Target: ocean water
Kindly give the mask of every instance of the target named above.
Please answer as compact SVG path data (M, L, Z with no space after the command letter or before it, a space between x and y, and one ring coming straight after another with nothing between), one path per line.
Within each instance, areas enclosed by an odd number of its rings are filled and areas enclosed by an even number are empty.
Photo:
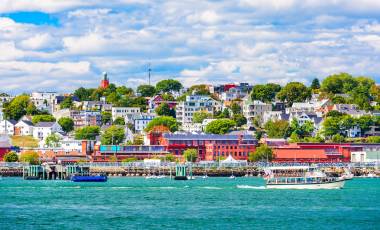
M370 179L358 178L347 182L345 188L340 190L271 190L265 189L263 180L259 178L238 178L234 180L227 178L218 178L198 179L191 181L176 181L168 179L122 178L111 178L105 183L77 183L66 181L25 181L19 178L3 178L0 182L0 229L158 229L380 229L380 179Z

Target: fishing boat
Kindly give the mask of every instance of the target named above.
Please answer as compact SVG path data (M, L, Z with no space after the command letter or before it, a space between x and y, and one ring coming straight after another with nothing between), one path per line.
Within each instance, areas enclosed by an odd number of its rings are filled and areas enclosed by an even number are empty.
M337 177L328 177L325 173L318 170L314 168L307 166L293 166L291 167L275 167L267 168L265 171L266 188L271 189L340 189L344 187L345 179Z

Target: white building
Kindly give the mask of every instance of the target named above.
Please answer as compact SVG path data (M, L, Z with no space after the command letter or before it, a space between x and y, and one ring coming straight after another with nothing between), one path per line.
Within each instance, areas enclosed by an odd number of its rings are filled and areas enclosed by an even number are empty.
M268 111L272 111L272 104L270 103L268 104L258 100L252 100L250 96L249 95L244 98L243 102L243 115L246 117L247 121L247 126L249 127L253 126L253 122L255 118L257 118L261 125L263 122L264 113Z
M15 126L15 131L14 135L26 136L33 135L33 130L34 126L32 122L27 120L20 120Z
M265 124L269 121L276 121L281 120L284 113L283 111L265 111L263 114L263 124Z
M37 139L42 140L46 139L46 137L53 133L62 133L63 131L61 126L56 122L38 122L33 129L33 137Z
M141 113L133 116L132 117L135 130L136 133L140 133L143 132L149 122L155 118L157 116L154 114Z
M211 98L212 97L201 95L192 95L186 97L186 101L178 103L176 107L176 117L177 121L183 124L188 123L192 123L193 115L196 112L203 111L212 114L216 111L221 111L222 107L222 103Z
M1 121L0 122L0 134L13 135L14 135L14 127L16 123L16 121L12 120L3 120Z
M248 94L247 90L243 89L239 87L233 87L235 88L231 88L227 91L221 93L220 98L221 100L226 101L231 101L237 99L246 97Z
M32 92L30 96L30 100L33 102L37 109L41 110L45 110L49 112L50 113L52 113L55 99L55 97L59 95L57 92Z
M140 112L140 107L112 107L112 119L114 120L119 117L124 118L126 116L130 114L139 114Z

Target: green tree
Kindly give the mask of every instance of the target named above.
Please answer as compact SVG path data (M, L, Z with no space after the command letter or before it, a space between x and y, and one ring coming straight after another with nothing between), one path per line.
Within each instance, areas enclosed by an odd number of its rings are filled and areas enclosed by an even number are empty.
M259 145L261 146L257 147L255 152L249 154L249 161L253 162L262 161L272 161L274 157L272 149L266 145Z
M318 78L314 78L311 84L310 88L313 90L320 89L320 83Z
M294 102L302 102L306 100L311 98L311 90L308 88L303 84L299 82L290 82L283 88L280 91L277 95L278 99L282 101L286 101L287 105L291 107Z
M178 130L179 124L175 118L168 116L159 116L161 117L156 117L148 123L145 129L146 132L148 132L157 126L164 126L168 128L171 132L174 132Z
M186 149L183 154L184 159L188 162L196 162L196 161L198 157L198 151L195 149Z
M134 92L132 88L129 88L125 86L121 86L116 88L116 93L121 96L133 96L134 94Z
M193 123L202 123L203 121L203 120L212 118L212 114L209 113L205 111L198 111L193 113Z
M230 118L230 113L228 108L225 108L220 114L215 117L222 119L220 118Z
M281 90L281 86L277 84L269 83L268 84L262 85L255 85L252 90L251 95L252 100L259 100L265 102L272 102L278 92Z
M176 161L176 157L172 154L166 154L164 157L164 161L171 162L175 162Z
M127 157L129 158L125 158L121 161L124 163L135 162L139 160L135 157Z
M61 138L56 134L52 133L53 134L48 135L45 140L45 145L49 147L58 147L60 146L60 142Z
M124 118L120 117L118 117L114 120L113 124L116 125L125 125L125 121Z
M96 136L98 136L100 132L100 128L97 126L85 126L85 127L77 129L75 132L75 139L78 140L95 140L96 138Z
M343 113L342 113L336 110L333 110L329 111L326 115L326 117L341 117L345 114Z
M175 117L175 110L171 108L170 107L167 103L161 103L155 110L156 114L160 116L170 116Z
M368 136L366 140L367 142L368 143L380 143L380 136L370 136L369 137Z
M234 114L232 117L232 119L236 124L237 127L240 127L247 124L247 119L241 114Z
M95 90L96 89L86 89L82 87L78 88L78 89L74 91L74 96L75 96L81 101L86 101L91 100L91 96Z
M111 124L112 120L112 113L110 112L105 112L107 111L101 113L102 124L104 125L107 124Z
M27 108L30 102L29 100L29 96L25 95L18 95L20 96L16 96L10 103L4 103L3 107L3 111L5 118L9 119L18 120L27 113Z
M356 119L356 124L360 127L362 136L365 132L369 131L371 126L375 124L374 122L374 118L370 115L365 115L360 117Z
M345 140L344 136L343 136L339 134L334 134L336 135L333 135L331 139L332 141L332 142L336 143L340 143L345 142Z
M336 117L327 117L323 122L323 133L326 137L330 138L334 135L340 133L340 118Z
M355 88L357 84L353 77L347 73L342 73L338 74L330 75L322 81L321 90L327 93L337 94L342 93L346 93L350 91L354 88Z
M66 133L70 132L74 130L74 123L73 119L72 119L68 117L63 117L58 120L58 123Z
M183 88L182 84L178 81L173 79L169 79L160 81L156 84L156 88L157 92L163 92L178 91L182 88Z
M155 87L150 85L141 85L137 87L137 93L138 93L143 97L151 97L155 95L156 91Z
M125 135L123 127L113 125L106 129L102 135L101 136L101 143L104 145L109 145L114 144L112 145L117 145L123 142L125 138Z
M232 114L242 114L242 109L240 105L238 103L234 102L231 104L231 108Z
M34 165L39 164L39 156L37 152L33 151L26 151L22 153L20 157L20 161L23 162L28 163Z
M26 110L26 115L30 115L34 116L32 115L37 115L39 112L34 103L33 102L29 102L27 107Z
M208 86L204 84L199 84L201 85L194 85L189 88L189 94L202 95L210 95L209 87Z
M70 96L66 97L60 104L60 108L62 109L71 108L73 107L73 98Z
M289 142L292 143L296 143L301 142L301 138L300 137L297 133L298 132L292 132L289 138Z
M112 92L109 94L108 95L106 98L107 103L113 104L117 104L120 100L121 99L121 95L114 91L115 92Z
M273 121L269 120L264 126L265 130L266 130L267 134L270 138L282 138L286 137L289 127L289 123L285 120L279 120Z
M235 121L228 119L219 119L212 121L206 125L206 133L219 134L225 134L229 131L236 125Z
M18 157L17 153L13 151L9 151L11 152L6 153L3 158L5 162L17 162L19 160Z
M331 100L333 102L331 103L338 104L345 104L347 103L347 99L341 96L337 95L338 96L333 96Z
M32 117L32 123L35 124L39 123L40 122L52 122L56 121L55 117L49 114L50 115L36 115Z

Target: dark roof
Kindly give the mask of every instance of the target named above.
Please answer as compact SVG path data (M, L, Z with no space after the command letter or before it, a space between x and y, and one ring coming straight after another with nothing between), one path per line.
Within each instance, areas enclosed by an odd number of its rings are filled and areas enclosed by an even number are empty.
M17 121L12 119L8 120L7 121L9 122L13 124L13 125L17 124Z
M31 126L35 125L30 121L28 120L23 120L21 121L30 126Z
M228 135L208 134L175 134L165 133L164 132L163 137L172 140L238 140L240 137L240 135ZM243 135L243 140L257 140L251 135Z
M34 126L37 127L51 127L57 122L39 122Z

